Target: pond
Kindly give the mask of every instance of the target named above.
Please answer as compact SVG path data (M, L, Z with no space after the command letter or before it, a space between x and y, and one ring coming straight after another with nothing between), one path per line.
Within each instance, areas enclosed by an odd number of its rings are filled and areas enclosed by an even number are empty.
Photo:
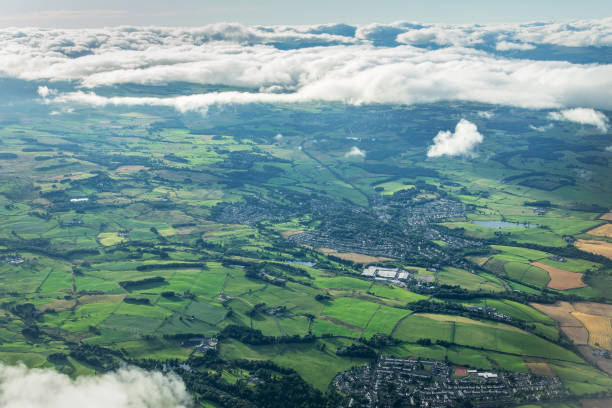
M496 220L475 220L471 222L474 224L483 226L494 229L518 228L530 228L539 227L536 224L522 223L504 221Z

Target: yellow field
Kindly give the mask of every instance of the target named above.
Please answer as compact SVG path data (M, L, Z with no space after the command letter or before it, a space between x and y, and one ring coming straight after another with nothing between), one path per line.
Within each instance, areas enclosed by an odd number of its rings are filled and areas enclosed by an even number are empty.
M560 290L564 290L588 286L582 281L582 273L576 273L564 270L554 267L538 262L533 262L530 264L544 270L548 273L551 279L547 285L549 288Z
M118 244L127 240L126 239L125 237L121 237L115 232L103 232L105 233L100 233L97 238L100 243L104 246L110 246Z
M75 300L69 300L59 299L41 306L39 308L40 311L43 312L50 310L54 310L58 312L72 309L75 305Z
M135 173L142 170L149 170L149 167L144 166L140 165L125 165L117 168L116 171L119 173Z
M482 267L489 259L489 257L474 257L470 259L478 265Z
M609 212L605 214L600 217L600 219L605 220L612 221L612 212Z
M167 228L158 230L159 234L164 237L167 237L172 236L177 234L177 232L174 228L170 227L171 228Z
M578 239L575 245L580 249L588 252L604 256L612 260L612 244L604 241Z
M116 302L121 301L127 296L124 294L106 294L104 295L85 295L78 298L79 305L83 305L92 303L111 302Z
M609 238L612 238L612 224L608 223L587 231L587 234Z
M568 302L558 302L553 305L547 304L530 303L530 305L549 316L558 322L561 329L572 341L575 344L580 345L587 344L589 336L589 333L581 321L576 318L573 314L576 311L573 305Z
M610 318L602 316L588 314L580 312L573 312L572 315L582 322L589 332L589 339L588 344L593 347L602 348L612 350L612 322Z
M576 311L584 313L589 314L599 315L611 318L612 320L612 305L608 304L599 303L591 302L578 302L573 304Z
M284 238L287 238L293 235L299 234L305 232L302 230L299 230L295 231L285 231L281 232L281 236Z
M612 399L582 399L580 401L582 408L608 408L612 406Z
M574 311L574 307L568 302L562 301L554 304L546 304L530 303L531 306L544 313L548 315L555 320L559 321L561 326L566 325L580 325L580 323L575 321L577 320L570 315Z
M328 248L317 248L317 250L327 256L331 255L344 260L348 260L356 263L363 264L367 264L388 261L393 260L385 257L375 257L367 255L357 253L347 252L339 252L336 250Z
M534 375L539 376L555 376L555 374L551 367L544 361L540 361L533 359L524 363Z
M198 231L198 227L196 226L190 226L188 227L183 227L175 228L176 233L179 235L188 235Z

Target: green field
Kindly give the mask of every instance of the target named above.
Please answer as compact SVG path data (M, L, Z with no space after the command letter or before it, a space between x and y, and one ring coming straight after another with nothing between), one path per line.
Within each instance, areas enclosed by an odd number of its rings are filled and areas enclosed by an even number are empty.
M211 106L207 115L177 113L164 107L130 108L110 106L37 117L39 105L29 114L12 112L8 102L0 112L0 206L0 361L12 364L22 361L30 367L53 367L72 376L105 372L126 361L152 368L188 362L215 396L245 395L284 378L307 381L301 393L315 388L325 393L336 374L372 360L336 355L338 348L366 344L375 352L390 356L427 358L480 369L526 372L529 357L547 362L573 396L612 391L610 376L590 366L562 337L555 321L528 305L533 302L554 302L572 294L577 300L612 299L612 266L606 259L578 251L569 242L604 221L599 219L612 201L612 187L603 136L560 122L544 136L515 126L525 115L537 124L547 113L494 107L500 112L486 122L477 114L493 106L442 103L414 106L362 105L350 107L323 101L291 105L241 105L230 108ZM461 114L476 118L485 137L477 156L460 160L428 158L425 151L439 129L432 124ZM548 273L529 264L535 261L584 275L588 287L563 291L547 290ZM361 275L367 266L403 269L411 273L400 281ZM108 88L107 92L164 97L166 86ZM203 336L219 338L216 356L205 355L195 348ZM510 319L469 312L458 305L493 308ZM183 84L181 89L195 93L220 91L218 86ZM471 221L519 222L510 228L488 228ZM241 360L274 362L273 366L250 366ZM360 148L366 156L346 155L352 145ZM228 398L224 406L241 405ZM252 92L237 85L232 91Z
M456 285L469 290L485 292L499 292L504 290L503 287L491 278L484 276L473 274L467 271L456 268L449 267L437 273L438 282L441 284L450 285Z

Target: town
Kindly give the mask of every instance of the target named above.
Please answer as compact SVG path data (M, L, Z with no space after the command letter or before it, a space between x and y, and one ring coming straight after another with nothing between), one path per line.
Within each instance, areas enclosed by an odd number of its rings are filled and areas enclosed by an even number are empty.
M355 408L392 407L417 407L440 408L459 406L503 407L529 402L557 400L564 396L561 383L557 377L537 376L525 373L477 371L439 361L416 359L405 359L389 357L380 357L376 362L366 366L341 373L334 379L333 383L339 392L348 396L346 406Z

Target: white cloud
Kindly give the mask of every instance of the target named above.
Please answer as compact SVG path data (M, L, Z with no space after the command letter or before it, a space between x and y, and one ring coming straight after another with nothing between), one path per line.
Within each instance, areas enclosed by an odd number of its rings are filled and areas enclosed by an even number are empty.
M475 147L483 141L483 136L479 133L476 125L463 118L457 123L454 134L450 131L440 131L433 139L434 144L429 147L427 154L428 157L453 156L473 156Z
M515 40L528 43L545 44L551 44L568 47L607 46L612 46L612 16L597 20L581 20L565 23L538 22L513 26L509 33Z
M535 44L549 44L567 47L612 46L612 17L595 20L579 20L568 23L536 22L525 24L460 24L456 25L442 24L411 25L409 24L395 23L391 26L403 29L402 33L398 35L397 42L416 45L436 44L440 46L470 46L486 44L492 41L497 41L496 47L498 51L505 51L511 49L532 49Z
M550 119L560 121L567 121L596 126L601 132L606 133L608 129L609 120L604 113L589 108L576 108L559 111L561 112L552 112L548 115Z
M489 111L480 111L477 113L479 117L486 119L492 119L495 115L493 112Z
M519 50L524 51L528 50L532 50L536 48L533 44L525 43L520 43L504 41L503 41L496 43L496 50L500 51Z
M580 105L612 110L612 65L578 65L557 61L537 61L495 58L475 50L450 48L433 51L418 49L409 46L389 48L376 48L368 46L334 46L287 52L260 47L229 53L218 50L207 57L207 61L124 70L115 70L86 76L83 81L86 86L119 84L124 82L149 83L183 81L220 84L253 88L274 84L282 87L286 92L217 92L168 98L105 98L92 94L79 92L56 98L60 101L80 101L91 104L140 105L174 106L180 111L204 109L212 104L332 101L357 105L374 103L391 104L431 103L446 100L467 101L514 106L525 108L560 108Z
M46 98L50 95L58 93L55 90L51 89L50 89L46 86L40 86L37 88L37 92L42 98Z
M605 148L606 153L607 152L611 152L612 154L612 145L611 145Z
M158 85L181 82L243 88L250 92L222 92L166 98L102 98L94 94L72 93L54 98L61 102L76 101L99 104L172 106L179 110L204 110L212 104L232 103L333 101L354 104L382 103L399 104L427 103L450 100L476 102L542 109L558 109L580 106L612 110L612 64L574 64L563 61L540 61L505 58L469 47L480 45L569 42L601 45L612 44L612 19L573 22L571 26L548 23L528 25L420 25L400 22L386 25L374 24L355 27L353 36L350 26L248 26L232 23L221 23L195 28L141 27L121 27L93 30L0 29L0 75L34 81L67 81L79 88L94 90L99 87L126 84ZM418 48L412 45L430 43L444 46L439 49ZM372 45L396 41L405 44L391 47ZM289 45L288 49L274 47L278 43ZM301 48L305 44L319 44Z
M545 132L548 130L552 129L553 125L554 124L548 123L550 124L539 126L529 125L529 128L535 131L540 132Z
M344 157L346 158L355 157L359 157L363 158L366 156L366 152L362 150L355 146L353 146L350 151L346 153Z
M397 41L401 43L416 45L422 45L435 44L439 46L459 46L464 47L478 45L484 42L484 36L490 28L477 27L466 25L448 25L436 24L420 28L408 30L397 36Z
M0 364L0 405L4 408L79 408L83 407L94 408L145 408L149 407L164 408L183 408L192 406L192 401L179 377L171 373L149 372L133 367L120 369L115 372L94 376L79 377L74 379L50 369L29 369L23 365L7 366Z

